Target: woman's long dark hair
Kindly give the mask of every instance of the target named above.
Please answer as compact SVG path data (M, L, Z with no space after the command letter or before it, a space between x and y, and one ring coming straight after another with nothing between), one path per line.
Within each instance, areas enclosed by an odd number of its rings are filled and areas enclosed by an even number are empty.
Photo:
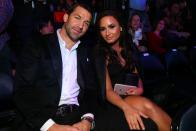
M103 17L107 16L111 16L115 18L119 23L119 24L122 28L122 29L119 41L120 47L122 47L121 56L125 59L126 63L125 68L129 68L133 66L134 60L132 53L132 48L130 47L134 44L132 44L132 39L130 35L128 33L125 25L123 25L122 18L121 18L119 13L113 10L106 10L98 14L98 15L96 23L97 39L98 46L101 51L105 54L105 58L109 60L109 62L115 60L116 60L117 54L107 42L103 39L100 33L100 29L99 24L100 26L100 21Z

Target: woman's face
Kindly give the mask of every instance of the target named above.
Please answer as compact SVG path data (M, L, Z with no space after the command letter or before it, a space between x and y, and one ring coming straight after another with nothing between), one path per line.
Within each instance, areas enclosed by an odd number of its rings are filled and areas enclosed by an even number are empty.
M100 33L103 39L109 44L114 44L119 42L119 38L122 30L121 26L120 26L118 21L112 16L106 16L102 18L101 17L99 25L100 29Z
M164 20L160 20L157 26L157 29L161 31L162 30L165 28L165 24Z

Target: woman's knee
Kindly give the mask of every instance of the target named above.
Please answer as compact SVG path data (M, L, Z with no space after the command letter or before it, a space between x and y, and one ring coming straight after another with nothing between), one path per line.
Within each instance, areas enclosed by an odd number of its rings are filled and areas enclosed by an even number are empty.
M152 110L150 111L154 110L156 105L151 101L147 99L143 100L144 107L148 110Z
M129 97L125 99L126 102L135 107L140 109L141 110L145 111L146 110L150 110L148 111L154 110L154 109L156 105L148 99L144 97L140 96L139 97L135 96L131 97Z

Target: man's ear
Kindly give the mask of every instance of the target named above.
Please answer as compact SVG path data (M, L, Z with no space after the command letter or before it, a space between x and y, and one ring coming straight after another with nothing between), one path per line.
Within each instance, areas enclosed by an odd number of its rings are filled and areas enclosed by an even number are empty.
M63 21L66 22L67 22L68 18L68 14L66 12L63 17Z

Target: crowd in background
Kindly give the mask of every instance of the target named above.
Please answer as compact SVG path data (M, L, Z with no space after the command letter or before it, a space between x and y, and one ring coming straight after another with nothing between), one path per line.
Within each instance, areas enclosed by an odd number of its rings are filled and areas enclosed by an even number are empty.
M109 9L116 10L121 13L124 23L127 27L127 30L129 30L133 38L134 43L138 46L142 45L139 50L144 51L149 51L158 55L163 54L167 51L172 48L179 48L183 50L183 51L188 49L194 45L195 35L194 15L192 7L194 2L190 1L182 0L169 1L153 0L143 0L139 1L129 0L131 1L125 0L120 1L118 0L105 0L101 1L91 0L86 0L81 2L83 2L89 5L93 8L94 12L94 18L89 32L93 32L93 26L94 26L97 14L98 13L103 10ZM17 56L21 49L22 43L25 43L25 39L35 33L40 33L41 28L45 28L49 33L53 32L62 25L63 21L63 15L66 11L73 3L78 1L70 0L59 0L55 1L51 0L28 0L22 1L18 2L13 1L15 10L13 18L8 29L10 31L11 39L11 47L13 50L15 55ZM138 15L138 18L131 19L133 15ZM160 25L161 27L156 27ZM135 25L133 25L134 23L135 20ZM139 29L132 29L137 28Z
M159 62L163 66L165 75L170 76L168 81L171 82L171 76L173 85L174 83L177 89L179 84L180 86L189 85L188 91L185 95L186 99L187 94L190 94L191 100L188 98L189 102L195 101L195 93L192 87L196 85L194 81L196 78L196 56L194 52L196 52L196 30L194 8L196 4L194 0L21 0L19 1L13 1L14 12L12 17L6 30L9 35L9 43L10 53L9 51L10 59L11 77L14 77L17 59L20 55L21 49L29 38L34 35L44 36L56 32L57 29L62 26L64 13L76 2L82 2L89 5L93 8L93 20L87 33L82 39L84 41L88 41L89 46L94 46L96 40L95 25L96 18L99 13L104 10L115 10L119 12L127 30L132 37L133 43L137 49L138 55L142 57L153 55ZM165 108L165 104L162 100L166 100L166 96L161 96L163 95L161 91L168 94L175 93L176 90L172 90L173 92L167 88L158 91L156 89L155 93L158 93L157 97L152 96L154 92L148 93L148 90L151 85L147 79L144 68L142 74L144 81L144 92L147 92L146 95ZM0 52L4 51L2 41L2 34L5 33L5 29L1 29L0 25ZM186 69L180 67L178 62L176 62L178 58L181 60L179 60ZM173 53L180 53L179 57L171 57ZM144 63L143 67L152 66L151 63ZM4 67L0 65L1 70L5 71L8 66ZM184 83L177 84L177 81L183 80L186 79ZM174 65L178 64L172 68L170 65L174 60ZM174 112L168 109L168 113L172 114ZM177 69L176 73L173 71ZM184 72L180 73L183 69ZM183 88L182 92L185 93ZM154 80L154 75L152 79ZM178 99L178 97L173 99ZM170 107L174 109L176 108Z

